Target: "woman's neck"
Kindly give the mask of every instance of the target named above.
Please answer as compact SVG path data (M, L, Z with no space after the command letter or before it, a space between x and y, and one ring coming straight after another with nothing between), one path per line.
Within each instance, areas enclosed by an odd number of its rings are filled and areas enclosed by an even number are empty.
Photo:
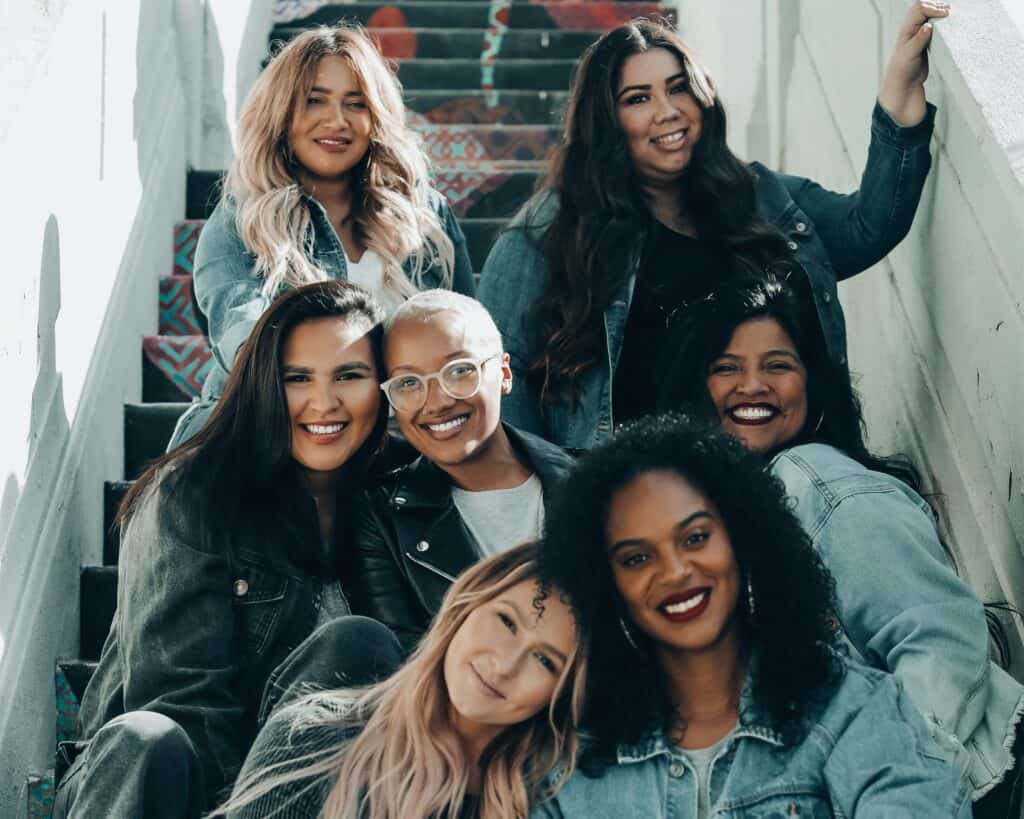
M480 762L484 752L488 746L504 729L500 726L480 724L461 717L453 708L451 714L451 723L454 731L466 756L468 776L467 791L472 794L478 794L482 791L483 783L483 773Z
M503 426L499 424L495 431L474 455L464 463L442 467L458 487L468 491L484 491L513 488L520 485L534 473L515 450Z
M306 473L308 488L316 504L318 516L318 520L322 542L327 543L333 541L337 485L340 475L340 469L327 472L307 469Z
M695 228L683 206L678 185L668 186L645 186L645 190L651 201L652 210L657 220L671 230L694 238L698 237Z
M677 712L682 730L673 730L673 737L680 746L694 748L709 747L726 735L735 725L738 719L740 698L747 668L747 662L735 634L725 634L717 646L701 652L664 650L658 652L658 659L669 680L673 700L677 705Z

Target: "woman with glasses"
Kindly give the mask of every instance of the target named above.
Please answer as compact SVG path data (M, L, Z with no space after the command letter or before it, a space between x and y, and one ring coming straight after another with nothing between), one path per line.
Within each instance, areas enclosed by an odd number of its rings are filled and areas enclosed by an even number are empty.
M513 387L508 354L503 351L500 334L486 309L475 300L450 291L434 290L417 294L397 309L386 326L385 365L388 378L380 385L395 412L401 432L421 457L390 475L382 485L369 491L355 522L353 565L346 573L353 611L380 620L395 632L407 650L411 649L430 623L452 581L477 560L539 537L543 526L546 498L571 463L570 457L550 443L500 422L501 400Z

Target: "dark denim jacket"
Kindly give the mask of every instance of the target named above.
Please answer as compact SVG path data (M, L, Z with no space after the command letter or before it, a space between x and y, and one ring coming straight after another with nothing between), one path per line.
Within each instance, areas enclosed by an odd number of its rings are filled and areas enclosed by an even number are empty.
M214 355L214 364L204 383L202 396L207 399L219 397L236 353L272 300L261 293L263 281L253 275L254 256L248 251L237 232L234 207L222 200L214 210L201 233L195 256L194 285L196 299L208 322L209 335ZM321 204L310 196L303 196L312 218L313 261L331 278L347 279L346 261L343 247ZM472 296L475 289L472 269L466 246L466 239L444 195L432 190L430 203L454 246L453 290ZM440 272L436 265L424 271L423 280L426 287L440 287Z
M846 363L845 323L837 292L837 282L869 268L894 248L909 231L931 163L929 145L936 110L930 104L924 121L910 128L901 128L876 104L872 119L870 148L859 191L845 195L827 191L809 179L777 173L753 162L760 215L786 235L793 256L807 274L831 356L842 366ZM582 375L576 408L565 403L543 404L525 376L542 348L541 340L531 324L531 306L541 292L546 276L546 264L535 243L557 205L553 197L529 204L492 248L481 275L478 296L493 315L507 347L519 388L503 401L503 419L570 449L588 449L612 433L612 378L622 345L636 272L613 298L604 313L606 358Z
M744 718L711 763L709 788L711 815L717 819L833 819L971 819L970 791L954 767L946 762L946 752L932 740L920 716L893 676L852 664L828 702L808 715L810 724L804 740L790 745L754 714ZM627 816L648 819L684 819L697 815L696 775L688 759L660 732L635 745L619 747L617 763L596 779L577 772L567 780L554 800L540 804L531 814L532 819L620 819ZM749 684L740 699L742 715L751 711Z
M163 515L164 493L157 486L140 502L122 537L118 573L117 610L97 668L84 695L80 715L83 738L89 740L109 719L131 710L155 711L172 719L186 731L200 758L209 800L233 780L256 733L264 689L275 668L314 630L320 602L321 580L287 564L286 560L268 561L267 545L287 555L289 538L319 538L313 501L306 495L307 509L297 493L295 518L257 545L245 539L212 551L197 543L185 511Z
M414 647L441 605L441 601L455 577L482 557L477 543L461 518L451 496L451 479L438 467L422 456L412 463L392 473L381 485L365 493L364 501L353 515L355 564L346 574L349 584L347 591L354 613L375 618L391 628L408 651ZM556 483L567 473L573 461L562 450L538 437L521 432L506 424L505 428L514 447L524 455L540 479L546 503Z

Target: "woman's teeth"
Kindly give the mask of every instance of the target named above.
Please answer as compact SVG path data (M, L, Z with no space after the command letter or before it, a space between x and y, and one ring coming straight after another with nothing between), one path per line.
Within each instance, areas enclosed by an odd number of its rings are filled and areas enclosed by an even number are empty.
M320 435L325 435L338 433L344 428L345 424L343 423L338 423L334 424L304 424L304 428L313 434Z
M705 600L709 593L707 590L685 601L664 606L665 611L670 614L678 614L686 612L697 607Z
M751 421L768 419L776 414L776 410L769 407L749 406L735 407L730 412L733 416L741 420Z
M460 416L447 422L436 424L427 424L428 429L434 432L446 432L460 427L466 423L468 416Z
M684 130L656 138L652 141L662 145L671 144L678 142L685 138L687 131Z
M320 139L315 141L319 142L318 143L330 145L337 146L348 144L348 140L321 139Z

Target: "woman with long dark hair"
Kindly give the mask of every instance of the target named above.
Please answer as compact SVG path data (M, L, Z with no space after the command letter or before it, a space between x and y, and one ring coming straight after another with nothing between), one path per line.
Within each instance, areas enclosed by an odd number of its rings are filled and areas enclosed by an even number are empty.
M953 737L973 791L976 817L1019 817L1022 780L1024 687L989 659L986 617L979 597L958 577L930 506L922 497L921 479L907 458L875 455L865 446L861 408L847 369L830 362L813 308L778 270L721 285L710 297L686 310L669 381L677 388L663 397L670 406L688 405L712 419L754 451L771 458L771 471L784 485L797 516L835 580L839 605L837 616L845 637L865 663L895 674L935 732Z
M84 695L80 715L84 742L74 748L77 757L59 782L55 815L197 817L214 805L223 788L230 787L261 722L288 692L301 684L335 685L342 676L352 684L366 683L401 660L399 644L382 625L350 615L340 580L348 504L367 484L375 456L385 440L386 406L380 395L382 312L365 290L333 280L289 290L268 308L239 354L223 396L207 425L192 439L155 462L138 480L122 504L117 609L97 669Z
M543 810L543 816L596 819L627 816L888 817L970 817L969 790L946 758L951 750L930 738L927 726L892 676L847 661L835 647L833 580L787 505L781 485L763 469L763 461L729 436L684 416L662 415L636 421L582 457L570 475L549 520L542 552L542 577L560 585L576 607L591 642L583 730L588 739L577 771Z
M236 354L265 308L285 289L324 279L344 279L365 287L388 312L421 288L445 287L473 295L474 283L464 236L444 196L430 186L427 158L415 133L407 126L400 84L394 72L367 33L356 25L304 31L275 53L243 103L238 126L238 152L225 178L221 200L202 231L196 251L194 281L196 299L207 320L215 359L203 387L203 399L191 407L175 431L172 446L194 434L212 411Z
M929 145L935 110L925 102L926 48L932 28L929 19L947 15L948 5L921 0L912 7L884 76L871 123L872 139L859 191L848 196L830 193L811 181L740 161L727 146L725 112L712 80L677 33L668 26L640 19L615 28L588 49L577 69L570 94L563 138L541 191L496 243L484 266L478 295L494 316L508 347L520 388L505 401L505 419L566 448L585 449L611 434L613 424L651 412L661 377L665 337L681 305L699 297L725 275L728 257L737 251L765 259L792 257L808 275L833 360L845 364L845 327L835 283L868 268L891 250L908 232L930 164Z
M572 771L578 744L577 734L586 676L586 649L570 609L558 590L537 582L536 545L529 542L471 566L452 583L427 634L407 663L389 678L368 688L321 691L276 712L255 741L231 800L217 811L237 819L274 816L280 819L422 819L446 817L453 819L525 819L531 804L549 796L554 786L547 778L558 768Z

